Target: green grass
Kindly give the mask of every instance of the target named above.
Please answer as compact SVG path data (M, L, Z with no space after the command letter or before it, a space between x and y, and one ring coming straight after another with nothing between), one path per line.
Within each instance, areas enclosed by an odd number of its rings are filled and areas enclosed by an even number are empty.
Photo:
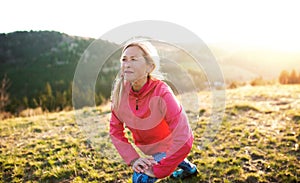
M300 154L299 145L300 135L299 110L300 106L299 85L289 86L275 86L245 87L227 91L226 112L222 122L216 135L211 143L203 145L203 134L210 118L210 110L205 108L201 107L201 116L196 117L197 113L189 113L190 122L194 132L195 139L193 148L188 158L197 165L199 172L197 176L180 181L175 181L169 178L162 179L158 182L185 182L189 183L198 182L300 182ZM76 112L76 118L74 111L70 112L51 113L33 117L8 119L0 122L0 182L73 182L77 183L84 182L131 182L132 170L124 164L111 143L108 133L109 115L108 108L87 108ZM203 97L201 103L205 106L210 106L210 97ZM200 95L209 95L207 92Z

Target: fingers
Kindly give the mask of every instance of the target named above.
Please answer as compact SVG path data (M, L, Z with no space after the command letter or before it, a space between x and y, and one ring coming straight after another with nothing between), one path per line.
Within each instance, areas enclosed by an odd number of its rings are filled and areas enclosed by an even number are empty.
M152 168L150 167L154 164L158 164L157 163L153 158L139 158L139 159L135 161L132 167L133 167L133 170L139 173L144 173L145 171L146 170L150 168Z
M137 165L133 165L133 170L138 173L143 173L144 171L142 167Z
M157 164L157 163L154 159L153 157L149 157L151 158L146 158L143 160L145 164L146 164L150 167L155 164Z
M138 168L141 172L145 172L143 171L147 169L151 166L151 162L147 159L143 158L140 158L137 163L137 168L138 166L137 170Z
M148 158L148 160L151 164L152 165L156 165L157 164L157 160L156 162L153 157L149 157L151 158Z

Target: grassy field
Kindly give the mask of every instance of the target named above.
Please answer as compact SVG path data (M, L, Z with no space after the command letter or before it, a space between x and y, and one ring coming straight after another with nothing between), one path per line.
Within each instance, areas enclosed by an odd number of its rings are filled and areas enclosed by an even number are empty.
M224 118L212 142L204 146L202 136L210 118L210 110L205 108L200 108L198 112L189 111L188 114L195 138L193 149L189 156L190 160L198 166L199 174L195 177L189 178L179 182L296 182L300 182L300 151L299 147L300 133L300 85L283 86L275 85L273 86L251 87L244 87L226 91L226 106ZM72 182L76 183L83 182L131 182L132 171L122 161L112 145L108 135L109 113L108 108L99 108L93 109L88 108L78 111L53 113L33 117L8 119L0 122L0 182ZM210 105L209 94L204 92L200 94L201 100L201 106ZM158 182L178 182L167 178Z

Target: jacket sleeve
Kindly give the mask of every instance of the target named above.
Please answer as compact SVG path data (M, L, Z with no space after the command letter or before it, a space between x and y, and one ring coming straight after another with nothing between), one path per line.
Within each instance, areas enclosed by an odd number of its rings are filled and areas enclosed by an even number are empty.
M193 139L193 135L190 127L188 121L188 119L181 105L180 106L172 92L166 92L161 98L165 101L163 106L165 113L165 120L167 121L172 137L172 145L166 153L166 158L162 159L158 164L153 166L153 170L154 174L157 178L163 178L170 175L177 167L186 157L190 151L192 147Z
M129 166L131 161L137 158L139 158L139 155L128 140L125 136L124 131L124 125L117 117L113 110L112 110L110 122L110 135L112 142L121 156L125 162L126 162Z

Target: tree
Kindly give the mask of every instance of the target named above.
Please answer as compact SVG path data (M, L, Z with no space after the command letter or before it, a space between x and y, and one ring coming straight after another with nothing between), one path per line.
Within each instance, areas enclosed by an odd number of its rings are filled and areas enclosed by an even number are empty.
M283 70L280 75L279 78L279 82L282 84L288 84L289 82L289 75L288 71L284 70Z
M296 84L298 79L297 78L297 74L295 70L293 69L289 77L289 84Z
M5 74L1 82L0 91L0 112L1 112L5 111L5 107L10 103L10 94L8 92L8 88L10 87L11 83L9 79L6 74Z
M55 108L54 104L55 106L55 99L53 95L52 88L49 82L47 82L45 86L44 92L40 95L39 99L39 103L40 103L43 110L44 110L48 109L46 110L51 111Z
M29 102L27 97L25 97L27 96L23 97L23 103L25 108L28 108L29 106Z

